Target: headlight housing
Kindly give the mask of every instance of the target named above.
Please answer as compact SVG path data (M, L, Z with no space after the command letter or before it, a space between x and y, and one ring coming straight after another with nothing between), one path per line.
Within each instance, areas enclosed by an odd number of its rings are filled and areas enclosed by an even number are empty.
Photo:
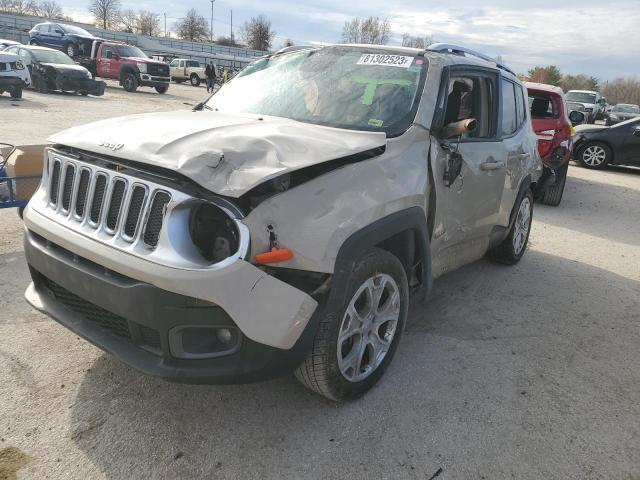
M137 63L137 67L138 67L140 73L147 73L147 64L143 63Z
M16 70L23 70L25 67L22 61L18 60L15 62L15 66Z
M238 229L232 219L222 210L218 207L210 203L202 202L195 206L191 211L189 222L189 232L193 243L197 248L202 257L213 264L217 263L229 257L238 251L240 242Z

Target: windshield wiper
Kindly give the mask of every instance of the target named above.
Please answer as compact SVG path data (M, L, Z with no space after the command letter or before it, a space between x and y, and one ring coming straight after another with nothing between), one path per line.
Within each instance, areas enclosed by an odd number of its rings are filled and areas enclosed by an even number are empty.
M211 110L209 111L213 111L215 110L204 102L199 102L193 109L193 111L201 111L204 109Z

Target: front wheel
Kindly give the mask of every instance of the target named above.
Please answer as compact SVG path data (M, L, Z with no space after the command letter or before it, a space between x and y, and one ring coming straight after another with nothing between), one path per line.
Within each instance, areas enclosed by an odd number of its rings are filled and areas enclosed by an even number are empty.
M74 58L76 57L77 53L77 48L75 44L71 43L69 43L66 48L66 52L69 57Z
M581 165L587 168L596 169L603 169L610 163L612 156L611 149L603 143L595 142L596 143L591 143L581 147L578 153L578 159Z
M163 85L161 86L156 86L155 89L159 94L165 94L168 90L168 85Z
M488 255L492 259L498 262L510 265L518 263L524 254L527 246L532 222L533 210L533 194L529 188L523 195L519 196L517 204L517 210L515 213L515 218L507 236L501 243L489 251Z
M137 90L138 86L138 81L136 77L137 76L132 73L125 74L122 84L123 82L123 84L124 89L128 92L134 92Z
M30 45L37 46L39 45L39 42L35 39L31 39L29 42Z
M190 77L190 82L192 86L197 87L200 85L201 81L198 75L194 73L192 73Z
M22 98L23 88L20 86L15 86L11 88L10 93L12 98L16 99L20 99Z
M320 322L312 347L305 360L295 373L298 380L307 388L329 399L336 401L345 401L362 395L376 384L393 358L403 330L408 311L409 294L406 273L399 259L391 253L377 248L365 252L357 261L354 268L348 275L344 292L331 292L324 318Z

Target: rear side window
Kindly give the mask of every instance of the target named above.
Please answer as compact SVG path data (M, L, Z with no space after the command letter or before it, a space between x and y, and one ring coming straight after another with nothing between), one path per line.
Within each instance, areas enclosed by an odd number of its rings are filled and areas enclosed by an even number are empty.
M520 85L516 85L515 88L516 92L517 112L517 126L518 128L525 123L526 117L526 109L527 107L525 103L525 98L524 94L523 89Z
M554 103L552 97L536 93L534 94L529 94L528 101L531 114L531 117L535 119L549 119L558 117L558 113Z
M517 131L517 115L516 102L515 85L508 80L502 79L502 135L511 135Z

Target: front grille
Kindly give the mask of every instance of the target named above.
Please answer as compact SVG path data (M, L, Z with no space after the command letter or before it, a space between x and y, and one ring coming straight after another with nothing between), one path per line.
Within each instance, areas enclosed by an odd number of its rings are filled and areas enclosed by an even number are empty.
M167 65L157 64L149 64L148 67L148 73L151 75L166 77L170 76L169 75L169 68Z
M161 340L160 333L156 330L152 328L141 325L139 325L140 335L140 340L142 344L151 348L155 350L161 350Z
M140 240L153 249L157 246L163 225L167 207L173 195L158 186L146 185L136 178L130 177L112 170L76 160L54 155L50 161L50 172L48 184L50 205L56 213L80 222L86 222L99 236L105 234L132 244Z
M127 320L83 299L46 277L41 276L43 283L53 294L57 300L71 310L81 315L87 320L93 323L102 329L107 331L119 337L130 339L131 335Z

